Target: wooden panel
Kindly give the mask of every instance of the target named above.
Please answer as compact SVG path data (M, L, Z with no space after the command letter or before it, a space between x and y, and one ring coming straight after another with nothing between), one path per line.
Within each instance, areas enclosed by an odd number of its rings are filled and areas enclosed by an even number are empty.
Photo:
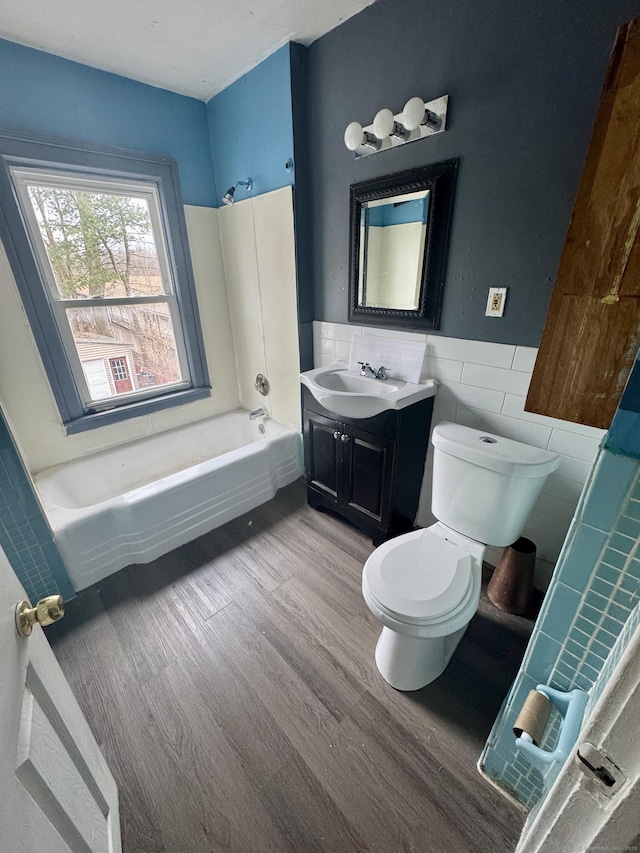
M610 424L640 344L640 23L638 19L620 29L610 63L584 171L575 204L525 408L532 412L607 429Z

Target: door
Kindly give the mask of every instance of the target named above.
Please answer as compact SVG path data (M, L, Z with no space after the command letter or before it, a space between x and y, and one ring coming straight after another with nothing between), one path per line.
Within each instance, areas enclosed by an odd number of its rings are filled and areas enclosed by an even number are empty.
M15 607L26 595L0 548L0 850L12 853L70 853L117 853L121 850L117 788L106 763L39 625L35 625L31 636L25 640L18 635L15 625Z
M82 367L92 401L106 398L112 395L105 364L103 359L92 359L82 362Z
M111 370L116 392L118 394L127 393L132 391L133 387L126 357L115 357L109 359L110 368Z
M347 439L343 444L343 476L342 499L344 505L355 512L364 514L381 526L387 526L390 511L392 486L394 447L394 442L351 426L344 426L343 433Z
M318 415L305 412L304 418L305 448L305 466L308 485L314 488L337 503L339 499L339 474L341 455L341 440L342 432L340 423L331 419Z

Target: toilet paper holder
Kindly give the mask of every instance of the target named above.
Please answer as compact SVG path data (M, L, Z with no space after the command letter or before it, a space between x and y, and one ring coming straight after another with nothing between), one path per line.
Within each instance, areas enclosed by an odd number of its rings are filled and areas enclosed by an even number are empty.
M587 704L589 694L585 691L576 688L568 692L560 691L543 684L538 684L527 698L513 728L516 737L515 746L528 758L530 762L542 772L554 762L564 762L568 756L578 737ZM557 743L553 751L543 750L536 743L540 740L551 710L552 705L562 716ZM543 723L536 737L519 725L525 719L527 706L533 706L545 702L533 696L536 692L544 697L549 703L548 709L542 709Z

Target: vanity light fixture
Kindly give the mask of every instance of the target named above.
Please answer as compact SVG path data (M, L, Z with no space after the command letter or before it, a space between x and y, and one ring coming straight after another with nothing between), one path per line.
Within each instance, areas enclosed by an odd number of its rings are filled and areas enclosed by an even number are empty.
M232 206L235 201L235 191L238 186L245 186L247 194L251 192L253 184L250 176L246 181L242 180L237 181L230 187L222 198L222 202L227 205Z
M371 125L364 127L356 121L352 122L347 126L344 136L344 141L347 148L355 153L356 158L375 153L445 131L448 102L446 95L426 103L419 97L414 97L408 100L402 112L394 115L390 109L381 109L376 115Z

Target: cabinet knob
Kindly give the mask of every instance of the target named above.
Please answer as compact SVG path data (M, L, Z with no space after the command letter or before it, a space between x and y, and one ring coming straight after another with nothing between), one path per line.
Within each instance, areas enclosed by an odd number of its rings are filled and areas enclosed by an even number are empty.
M339 439L341 434L337 431L334 431L333 436L334 440L338 440Z
M348 442L350 439L350 437L346 434L342 434L341 437L341 441L344 443Z

